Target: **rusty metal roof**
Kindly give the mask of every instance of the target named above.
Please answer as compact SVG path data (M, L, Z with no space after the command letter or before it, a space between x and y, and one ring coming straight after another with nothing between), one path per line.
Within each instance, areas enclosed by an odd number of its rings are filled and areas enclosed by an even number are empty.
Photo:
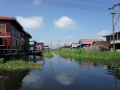
M94 41L93 44L96 43L100 46L108 46L106 47L110 46L110 42L106 41Z
M82 44L91 44L95 41L104 41L101 39L80 39L80 42L82 42Z
M64 46L71 46L71 44L64 44Z

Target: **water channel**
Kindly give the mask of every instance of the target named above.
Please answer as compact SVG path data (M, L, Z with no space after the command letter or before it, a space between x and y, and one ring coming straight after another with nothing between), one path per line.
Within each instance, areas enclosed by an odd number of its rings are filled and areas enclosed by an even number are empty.
M38 56L29 56L29 59L34 62L42 65L42 69L41 70L35 69L23 71L10 72L6 71L1 73L0 76L0 90L120 90L120 76L116 76L116 74L114 74L114 70L111 70L109 67L110 65L97 64L97 66L95 63L83 62L82 63L78 62L73 59L67 58L62 57L53 53L54 55L54 57L50 59L46 58L42 58Z

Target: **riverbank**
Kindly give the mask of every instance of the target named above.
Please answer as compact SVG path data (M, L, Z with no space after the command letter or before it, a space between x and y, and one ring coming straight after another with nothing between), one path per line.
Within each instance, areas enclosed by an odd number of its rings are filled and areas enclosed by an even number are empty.
M5 62L4 63L4 59L0 59L0 70L12 71L19 70L23 70L36 69L42 69L41 65L36 63L29 62L22 60L12 60Z
M43 56L47 58L52 58L53 56L54 55L50 52L52 51L43 51Z
M96 52L86 51L83 49L74 49L72 50L55 50L54 52L57 54L59 54L66 57L73 58L89 59L93 59L106 60L120 60L120 53L118 52L110 52L106 51L102 52Z

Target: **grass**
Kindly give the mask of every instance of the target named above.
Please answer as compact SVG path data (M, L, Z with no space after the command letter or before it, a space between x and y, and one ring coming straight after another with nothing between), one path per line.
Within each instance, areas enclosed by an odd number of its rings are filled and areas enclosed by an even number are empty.
M45 50L44 52L43 50L43 56L47 58L52 58L53 57L53 53L52 55L51 51L49 51Z
M17 60L15 61L11 60L6 62L7 63L2 62L5 60L1 59L0 60L0 70L14 71L15 70L22 70L35 69L41 69L41 65L36 63L29 62L21 60Z
M116 65L120 65L120 53L118 52L107 52L109 51L103 52L94 52L86 51L83 49L75 49L73 50L57 50L53 51L57 54L61 54L60 55L65 57L74 59L78 61L79 62L91 62L101 64L99 63L104 64L109 64Z

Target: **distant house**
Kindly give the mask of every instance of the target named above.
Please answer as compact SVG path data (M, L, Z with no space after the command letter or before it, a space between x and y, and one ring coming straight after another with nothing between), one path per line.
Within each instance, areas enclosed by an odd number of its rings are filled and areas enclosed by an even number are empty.
M106 41L94 41L90 47L90 51L109 51L110 49L110 43Z
M115 49L118 50L120 49L120 31L114 33L115 43ZM106 37L106 41L110 42L112 48L113 46L113 34L109 34L111 35L102 36L105 37Z
M72 49L80 47L80 44L78 43L72 43L71 46Z
M81 48L86 48L84 47L89 46L95 41L104 41L101 39L80 39L79 42Z
M38 43L34 40L30 40L29 43L30 47L30 51L32 51L36 50L36 43Z
M64 46L60 46L60 49L66 48Z
M36 46L36 50L43 50L44 49L43 45L44 47L44 43L42 42L37 42Z
M5 51L5 49L14 50L21 50L25 51L29 49L29 39L33 37L27 32L26 31L25 32L23 28L18 21L13 17L9 16L0 16L0 49L4 49Z
M43 50L49 50L49 46L48 45L44 45L43 48Z
M71 48L71 44L64 44L64 48Z

